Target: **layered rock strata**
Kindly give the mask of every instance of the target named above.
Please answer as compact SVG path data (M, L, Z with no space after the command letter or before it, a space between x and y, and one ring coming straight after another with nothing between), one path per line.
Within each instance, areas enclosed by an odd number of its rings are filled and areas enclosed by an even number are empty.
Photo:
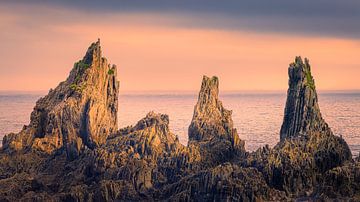
M281 127L280 136L281 140L299 135L305 135L312 131L322 131L320 132L328 131L330 132L328 125L323 119L321 115L320 110L318 103L318 99L315 86L315 82L312 76L309 61L306 57L304 62L300 56L295 58L295 62L291 63L288 70L289 78L289 86L287 94L287 99L285 109L285 113L283 123Z

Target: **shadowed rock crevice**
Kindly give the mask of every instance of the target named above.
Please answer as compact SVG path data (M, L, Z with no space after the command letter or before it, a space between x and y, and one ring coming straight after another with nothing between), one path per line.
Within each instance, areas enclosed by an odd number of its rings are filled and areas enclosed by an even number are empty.
M88 100L85 104L81 117L80 124L80 136L84 144L88 147L92 149L94 148L94 145L92 145L89 139L90 131L88 131L89 127L89 122L88 118L90 105L90 100Z

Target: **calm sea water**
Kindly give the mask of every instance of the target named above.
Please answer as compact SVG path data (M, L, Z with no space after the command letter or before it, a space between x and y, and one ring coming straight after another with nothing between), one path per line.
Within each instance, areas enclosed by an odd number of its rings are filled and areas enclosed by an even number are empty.
M279 141L279 132L283 117L286 95L281 93L222 93L220 97L225 107L233 111L233 118L234 124L238 131L240 138L246 140L246 149L252 151L266 144L273 146ZM133 125L150 111L168 114L170 118L170 128L172 132L179 136L180 141L185 145L187 144L187 132L192 116L194 106L197 100L197 93L155 93L153 94L121 94L119 98L119 127L124 127L129 125ZM354 155L358 155L360 148L360 93L319 93L319 102L322 114L325 119L336 135L342 135L349 145ZM20 131L24 124L28 124L30 115L36 101L43 94L37 93L0 93L0 140L7 133Z

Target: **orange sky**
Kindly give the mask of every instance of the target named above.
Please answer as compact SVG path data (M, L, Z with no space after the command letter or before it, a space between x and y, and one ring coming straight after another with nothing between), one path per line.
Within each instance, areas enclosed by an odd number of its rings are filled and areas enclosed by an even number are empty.
M287 90L287 68L297 54L309 58L318 90L351 90L360 89L360 83L357 79L360 75L360 64L359 60L360 46L359 40L341 38L268 32L260 32L245 30L215 29L203 27L196 27L176 26L171 22L177 20L168 21L165 16L149 14L137 15L129 14L101 16L101 20L97 16L89 17L77 12L56 10L61 14L72 16L78 20L72 21L50 23L35 16L32 23L27 24L23 22L27 15L20 15L0 9L1 48L0 53L0 90L37 91L55 87L58 83L66 78L74 63L83 57L88 46L100 36L104 56L112 63L116 64L118 68L121 91L189 91L198 90L200 86L202 75L217 75L220 79L222 91L244 90ZM44 23L40 27L37 23Z

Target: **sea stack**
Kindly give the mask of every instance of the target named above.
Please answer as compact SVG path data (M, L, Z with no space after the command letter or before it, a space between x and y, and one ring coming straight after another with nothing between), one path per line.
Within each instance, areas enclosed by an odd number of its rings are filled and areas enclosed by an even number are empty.
M96 42L91 44L82 60L76 62L67 79L59 84L55 89L49 91L48 95L38 100L31 115L30 125L24 127L20 133L16 134L10 134L4 137L3 144L5 149L18 151L31 149L47 153L51 153L57 150L65 149L69 158L73 158L77 156L80 151L86 147L92 149L104 143L108 135L117 130L117 120L119 83L117 80L117 69L115 65L110 65L106 58L102 57L100 39Z
M189 139L189 146L193 146L195 145L200 147L201 158L205 159L209 162L217 164L231 159L234 155L245 152L244 146L245 142L238 137L237 129L233 128L233 122L231 117L232 111L225 109L219 99L219 80L215 76L211 78L204 76L198 98L197 104L195 105L193 117L188 131Z
M280 140L284 140L286 138L294 137L300 135L306 135L310 132L322 131L322 132L326 131L332 133L327 123L323 119L321 115L320 110L318 103L318 99L316 90L315 86L315 82L311 74L311 70L309 61L306 57L304 63L300 56L295 58L295 62L291 63L288 69L289 79L289 87L287 93L287 99L286 103L283 123L280 132Z

